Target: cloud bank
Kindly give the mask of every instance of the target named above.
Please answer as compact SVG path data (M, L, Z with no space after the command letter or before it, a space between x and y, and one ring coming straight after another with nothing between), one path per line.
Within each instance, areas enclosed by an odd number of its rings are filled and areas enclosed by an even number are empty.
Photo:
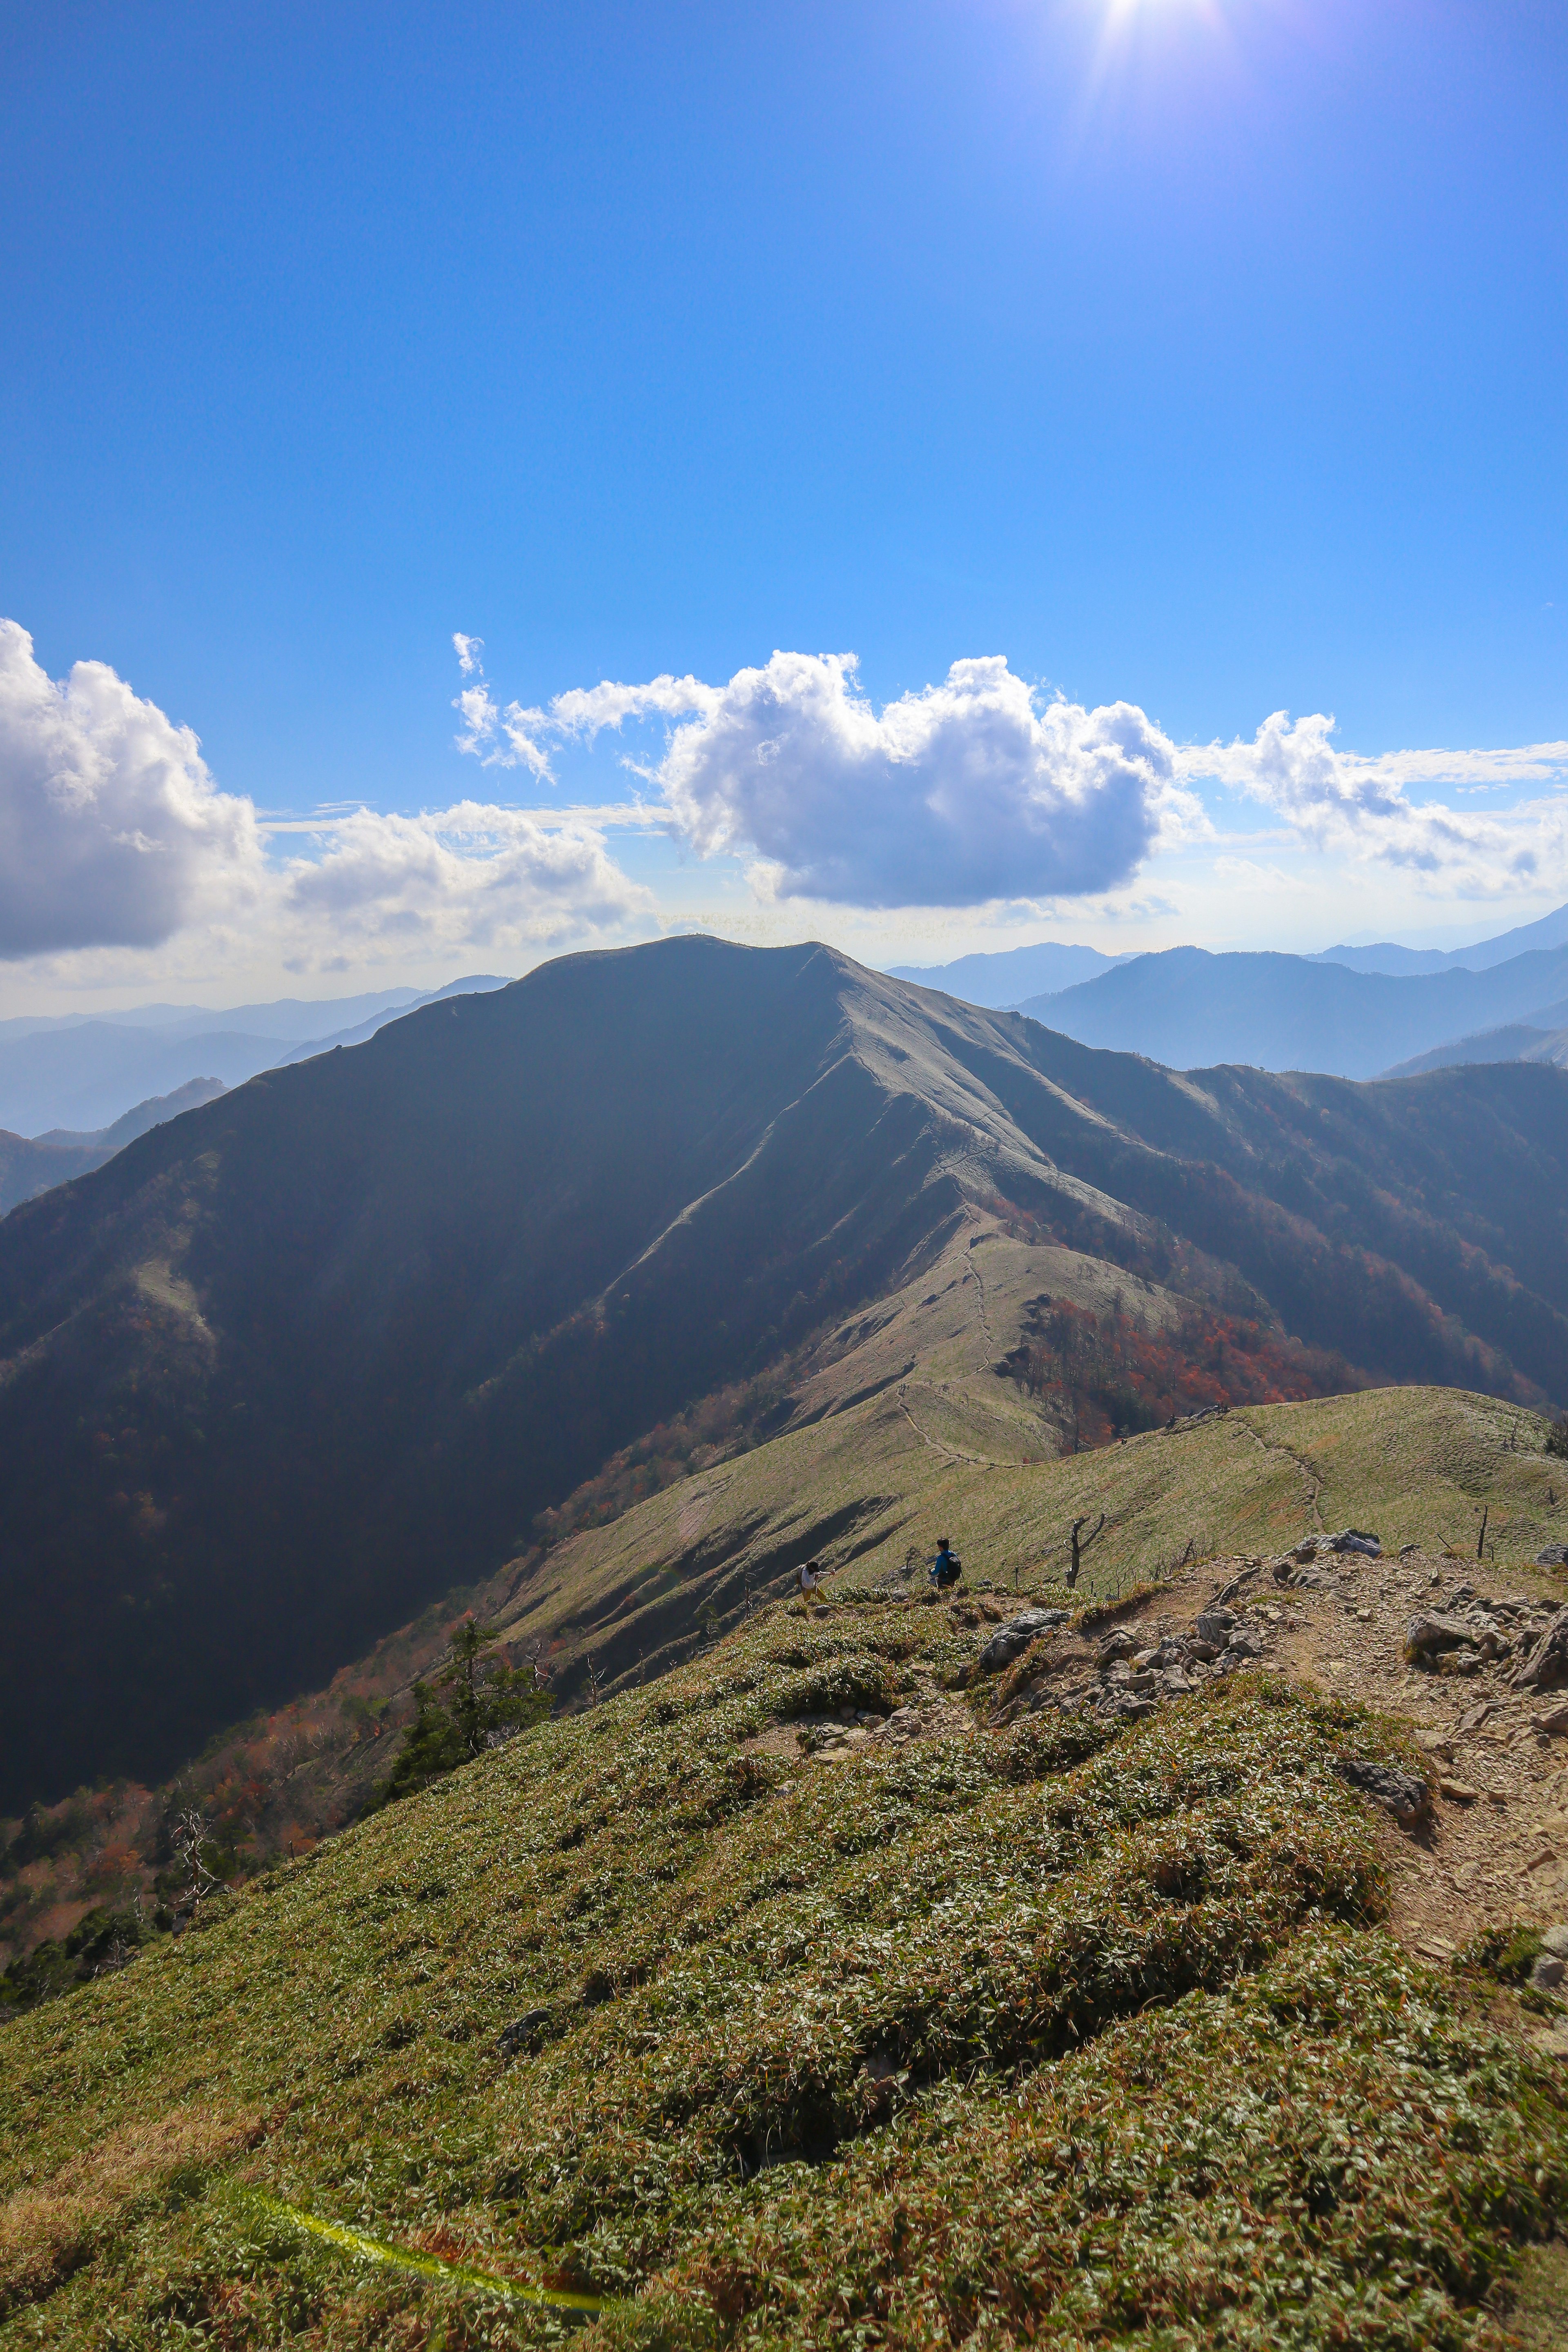
M177 935L205 931L216 944L235 939L238 927L296 966L395 953L438 954L471 947L527 951L617 933L654 920L654 900L609 857L599 826L584 818L556 820L473 802L407 817L362 809L310 824L320 854L269 860L268 832L248 798L220 792L202 759L197 740L100 662L80 662L57 685L36 661L30 635L15 622L0 620L0 959L15 961L100 949L160 949ZM477 672L479 640L458 646Z
M438 947L521 948L558 945L586 934L615 933L654 916L651 894L630 881L607 854L597 828L579 823L548 826L528 813L468 802L437 813L408 817L358 811L332 824L321 858L290 860L279 880L278 920L302 940L328 936L345 945L385 947L403 940L425 951Z
M1559 779L1568 768L1568 742L1492 751L1401 751L1370 757L1342 751L1331 741L1336 722L1321 713L1291 720L1283 710L1266 719L1253 740L1184 749L1179 759L1188 777L1211 776L1276 811L1302 842L1327 855L1374 857L1458 896L1489 897L1526 888L1568 886L1568 794L1559 790L1502 812L1460 811L1436 801L1412 802L1406 784L1447 783L1472 790Z
M153 947L192 923L237 912L255 895L263 866L263 845L250 801L218 792L200 755L196 736L135 695L107 664L83 660L58 685L37 664L30 635L13 621L0 619L0 958L10 960L90 946Z

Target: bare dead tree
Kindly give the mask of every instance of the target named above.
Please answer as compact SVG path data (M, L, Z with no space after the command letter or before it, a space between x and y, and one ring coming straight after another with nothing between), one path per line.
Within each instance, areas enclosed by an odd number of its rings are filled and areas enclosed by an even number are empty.
M203 1849L210 1840L211 1825L201 1811L193 1805L176 1815L170 1830L171 1844L187 1876L186 1903L193 1911L206 1894L222 1886L223 1882L207 1867L202 1858Z
M1071 1559L1066 1581L1069 1589L1075 1589L1080 1571L1082 1555L1103 1531L1106 1525L1106 1515L1101 1510L1096 1524L1086 1538L1081 1532L1089 1524L1089 1515L1082 1516L1073 1523L1070 1534Z

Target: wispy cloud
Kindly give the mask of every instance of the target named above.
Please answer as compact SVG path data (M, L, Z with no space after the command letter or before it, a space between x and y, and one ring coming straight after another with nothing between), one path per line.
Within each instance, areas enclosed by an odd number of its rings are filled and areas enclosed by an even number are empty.
M1504 811L1459 811L1437 800L1412 800L1408 787L1448 785L1467 791L1562 781L1568 773L1568 743L1555 742L1498 750L1412 751L1362 756L1332 743L1335 721L1322 713L1291 719L1281 710L1266 719L1252 740L1182 749L1178 766L1187 779L1212 778L1275 810L1300 840L1324 854L1374 857L1453 893L1472 897L1501 896L1526 887L1568 887L1568 793L1559 789Z

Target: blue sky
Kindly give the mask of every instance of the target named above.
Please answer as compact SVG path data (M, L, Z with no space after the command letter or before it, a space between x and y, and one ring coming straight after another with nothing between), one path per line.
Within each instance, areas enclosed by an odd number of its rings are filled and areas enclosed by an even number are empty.
M1558 745L1568 734L1566 16L1548 5L1352 5L1341 0L1066 0L1066 4L828 8L15 7L0 27L1 604L48 681L94 663L201 744L201 773L132 785L104 839L140 838L136 873L61 839L37 733L68 726L77 773L121 755L125 712L43 704L34 669L15 668L0 991L22 1010L139 992L246 996L269 971L344 991L700 920L760 939L824 933L876 961L1038 938L1320 946L1339 936L1479 937L1568 898L1562 764L1356 769L1255 751L1270 713L1334 714L1333 745L1360 755ZM552 738L549 782L500 731L459 752L454 631L479 637L493 709L542 709L572 689L691 676L716 693L783 651L859 656L845 708L878 715L979 657L1070 707L1136 706L1142 782L1106 786L1104 856L1033 855L1067 801L1092 832L1101 788L1007 719L1037 781L984 812L1000 864L971 856L965 759L899 772L948 809L922 867L895 795L850 841L893 747L868 738L823 783L802 735L799 799L766 812L722 773L711 703ZM462 803L551 812L550 854L527 829L323 832L322 808L409 819ZM669 728L704 730L702 777L672 826ZM638 793L656 814L643 826L559 816ZM1215 780L1189 749L1241 738L1255 754ZM968 874L961 904L936 903L931 871ZM865 879L893 840L891 898Z

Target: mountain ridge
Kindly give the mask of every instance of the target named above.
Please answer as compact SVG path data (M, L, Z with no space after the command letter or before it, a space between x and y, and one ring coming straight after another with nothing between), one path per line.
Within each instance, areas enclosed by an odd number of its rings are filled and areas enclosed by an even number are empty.
M437 1591L486 1577L617 1450L726 1383L754 1378L853 1309L867 1312L941 1252L973 1210L1346 1359L1366 1376L1489 1387L1528 1404L1568 1394L1566 1076L1546 1068L1474 1070L1379 1087L1221 1070L1187 1077L868 972L828 948L756 950L689 939L558 960L504 990L426 1006L349 1047L271 1071L0 1222L0 1592L15 1638L0 1671L0 1802L102 1771L170 1768L213 1729L327 1675ZM74 1661L67 1697L41 1708L36 1663L49 1643Z

